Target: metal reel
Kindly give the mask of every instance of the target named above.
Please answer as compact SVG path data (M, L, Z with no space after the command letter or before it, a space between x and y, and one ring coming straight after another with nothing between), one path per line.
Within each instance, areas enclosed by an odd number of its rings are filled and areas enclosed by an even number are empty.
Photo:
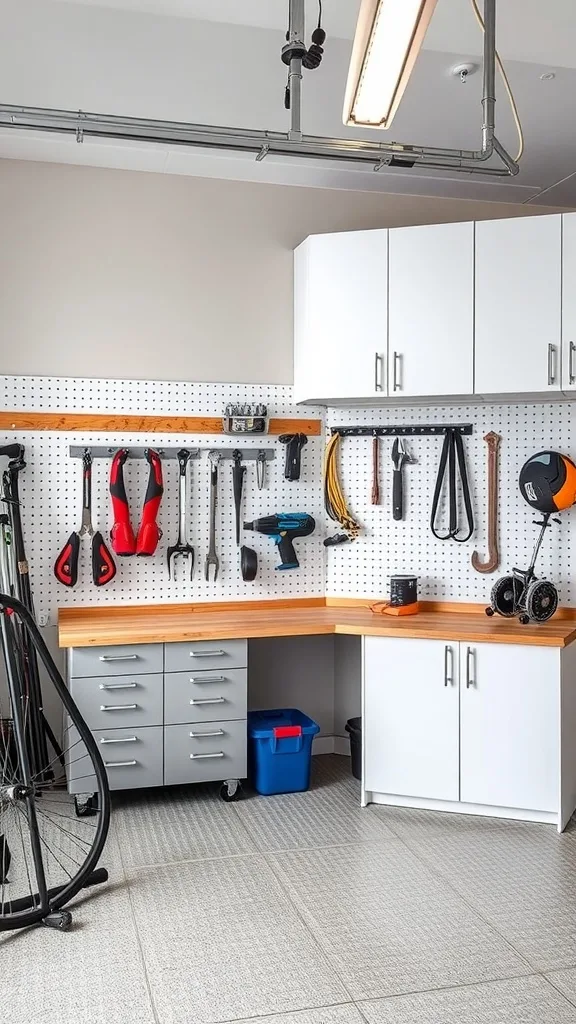
M521 581L512 575L499 578L492 588L490 599L492 608L500 615L504 617L513 617L518 611L523 588Z
M556 587L550 581L544 580L533 581L528 588L526 595L525 606L526 613L530 620L538 622L545 622L554 614L557 609L559 601L558 593Z

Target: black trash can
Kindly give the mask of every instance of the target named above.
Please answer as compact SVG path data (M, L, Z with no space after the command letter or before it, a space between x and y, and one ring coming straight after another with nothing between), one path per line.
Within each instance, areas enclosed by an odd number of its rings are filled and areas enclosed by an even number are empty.
M345 728L350 737L351 763L352 774L357 780L361 781L362 775L362 721L361 717L354 717L347 721Z

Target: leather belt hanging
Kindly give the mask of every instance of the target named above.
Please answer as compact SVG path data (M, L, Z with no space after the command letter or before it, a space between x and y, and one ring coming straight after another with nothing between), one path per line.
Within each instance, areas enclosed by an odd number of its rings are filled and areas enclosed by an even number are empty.
M459 543L463 543L470 539L474 530L474 521L462 435L454 428L447 428L442 449L433 499L431 517L431 528L434 535L440 540L453 540ZM439 533L436 523L440 499L446 485L447 476L449 519L448 532ZM468 532L460 537L462 526L458 521L459 508L458 493L458 475L460 480L462 502L466 513Z

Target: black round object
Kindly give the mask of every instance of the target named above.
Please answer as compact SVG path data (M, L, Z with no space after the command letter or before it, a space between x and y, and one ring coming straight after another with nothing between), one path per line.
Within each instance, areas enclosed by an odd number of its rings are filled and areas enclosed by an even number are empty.
M227 782L222 783L220 790L220 798L225 802L234 802L242 798L243 792L243 788L240 780L235 780L231 784Z
M554 614L557 609L559 600L556 588L552 583L546 580L540 580L532 583L527 590L526 599L526 612L530 619L537 622L542 622L546 621Z
M360 781L362 777L362 717L354 717L347 721L345 727L350 737L351 765L351 769L353 777Z
M417 577L409 575L395 575L390 578L390 605L396 607L410 605L418 601L417 586Z
M505 576L497 580L492 589L490 598L492 607L497 613L504 617L512 617L518 612L518 602L520 598L522 590L522 585L520 581L512 576Z
M253 581L257 575L258 561L257 555L255 551L244 545L241 548L241 572L243 580L249 582Z
M573 504L576 497L576 466L570 458L554 451L543 451L532 456L524 465L520 473L519 484L522 495L531 507L542 513L551 513L568 508Z

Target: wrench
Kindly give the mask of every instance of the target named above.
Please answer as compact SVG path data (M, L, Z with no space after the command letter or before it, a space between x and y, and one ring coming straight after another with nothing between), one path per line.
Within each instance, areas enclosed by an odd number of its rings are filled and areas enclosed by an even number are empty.
M208 451L208 458L210 465L210 524L209 547L205 562L205 578L208 582L210 578L210 566L214 565L214 581L217 579L219 571L219 561L216 551L216 514L217 498L218 476L218 467L221 457L219 452L215 451Z
M192 456L192 451L185 449L180 449L177 454L179 466L179 525L178 536L176 544L168 548L167 555L168 573L170 579L172 570L176 579L175 559L180 556L190 562L190 579L193 579L194 559L194 548L188 543L187 532L187 515L189 504L187 469L188 463Z

